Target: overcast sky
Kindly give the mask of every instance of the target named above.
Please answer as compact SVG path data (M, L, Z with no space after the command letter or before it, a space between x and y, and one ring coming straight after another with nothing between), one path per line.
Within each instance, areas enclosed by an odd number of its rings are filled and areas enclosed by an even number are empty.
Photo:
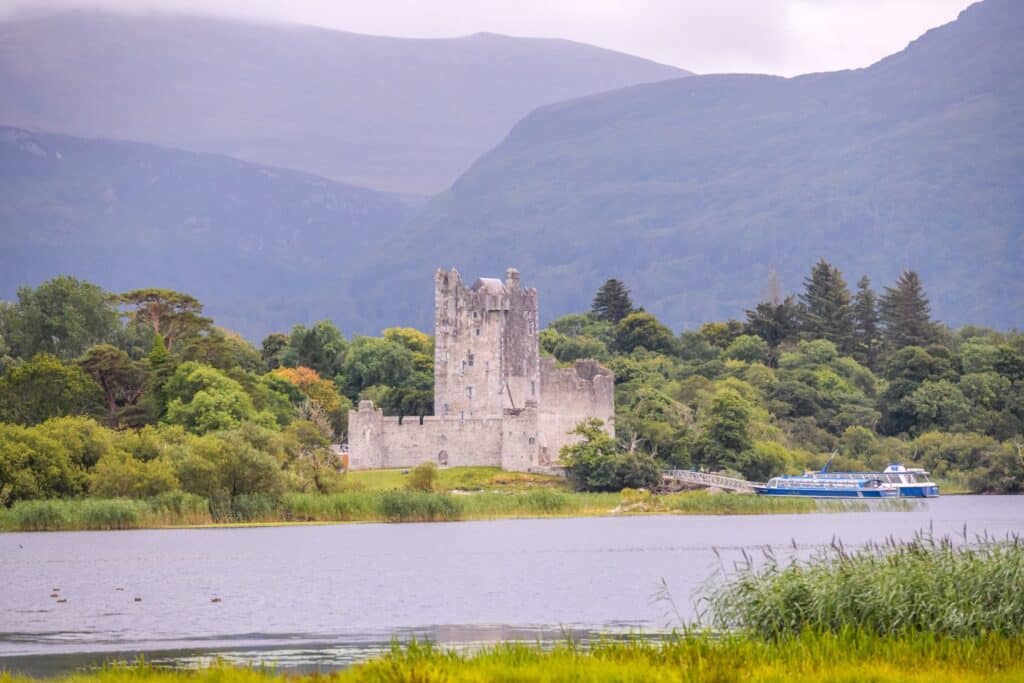
M561 37L626 52L702 73L725 72L751 72L787 75L865 66L900 49L929 28L952 21L972 0L432 0L55 0L59 7L92 7L138 11L163 10L304 23L362 33L410 37L449 37L484 31L520 36ZM48 0L0 0L0 16L55 5Z

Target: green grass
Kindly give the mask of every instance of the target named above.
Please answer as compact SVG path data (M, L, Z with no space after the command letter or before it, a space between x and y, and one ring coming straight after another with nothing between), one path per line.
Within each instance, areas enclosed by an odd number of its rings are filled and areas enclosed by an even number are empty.
M822 681L892 683L908 681L914 683L948 682L958 683L1023 681L1022 639L991 634L972 639L954 639L928 634L909 634L890 639L860 631L852 630L837 634L808 632L775 642L734 635L717 637L704 633L677 634L659 643L644 639L606 640L586 646L566 641L547 648L536 645L505 643L464 654L420 643L397 646L381 658L328 675L282 676L265 669L218 666L197 670L165 670L141 665L119 666L53 679L57 683L324 683L480 683L501 682L562 683L662 682L701 683L770 683ZM0 673L1 683L29 683L32 679Z
M453 467L437 469L437 488L442 491L523 491L541 488L567 490L567 485L564 478L554 475L504 471L496 467ZM351 471L345 475L346 485L353 489L380 490L404 489L408 480L407 470L396 469Z
M999 541L983 538L969 545L957 546L948 538L938 539L922 533L910 542L892 542L849 550L837 543L806 560L783 563L770 554L762 565L751 561L707 599L713 627L748 632L769 638L785 637L808 630L837 631L853 627L885 636L927 632L959 637L976 637L989 632L1020 637L1024 634L1024 539L1014 536Z

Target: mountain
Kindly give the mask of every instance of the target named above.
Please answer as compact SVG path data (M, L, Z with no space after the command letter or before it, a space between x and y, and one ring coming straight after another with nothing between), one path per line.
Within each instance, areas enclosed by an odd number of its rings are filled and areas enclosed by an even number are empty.
M343 319L343 294L330 288L342 273L350 272L361 260L392 238L414 209L395 196L346 185L308 174L252 164L221 156L192 153L135 143L84 139L0 127L0 298L13 298L16 288L64 273L93 281L112 291L151 286L182 290L197 296L219 323L257 340L265 333L333 315Z
M839 265L851 286L866 273L878 288L892 283L903 268L919 270L938 318L952 324L975 323L1007 328L1024 324L1024 40L1024 4L1014 0L987 0L967 8L956 21L929 31L902 51L864 69L789 78L748 75L697 76L622 89L540 108L517 124L507 137L416 216L401 244L374 261L374 269L399 273L404 278L363 294L364 316L371 316L392 287L421 294L387 305L392 320L427 324L431 292L418 290L437 264L455 264L467 274L501 273L508 263L520 267L524 281L540 287L543 318L588 308L592 294L606 277L623 278L633 289L634 299L675 327L693 327L707 320L739 317L765 294L769 269L776 268L784 288L794 292L819 256Z
M295 25L254 23L187 16L79 11L0 22L0 124L75 135L130 140L227 155L264 164L299 169L341 181L388 191L431 194L444 189L478 157L499 142L517 120L538 106L624 86L678 77L688 72L621 53L563 40L515 38L484 33L454 39L409 39L369 36Z

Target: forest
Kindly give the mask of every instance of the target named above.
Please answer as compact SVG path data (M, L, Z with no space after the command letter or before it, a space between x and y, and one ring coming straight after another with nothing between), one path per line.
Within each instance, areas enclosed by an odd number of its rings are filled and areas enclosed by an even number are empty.
M732 472L753 480L820 467L831 459L833 469L874 469L895 461L928 469L949 490L1007 493L1024 489L1024 334L969 326L953 330L932 319L925 288L914 271L876 293L866 277L851 290L838 268L823 260L813 265L798 294L784 295L773 281L763 301L734 320L711 322L677 334L633 302L626 284L610 278L594 296L592 310L555 319L540 334L541 349L566 365L580 358L597 358L616 375L616 440L583 426L584 441L562 454L575 484L583 490L617 490L666 466ZM378 337L346 336L328 320L267 336L258 347L203 315L202 303L186 293L157 288L114 293L69 276L19 289L16 301L0 304L0 506L37 499L201 500L213 508L250 496L279 497L291 493L334 493L346 490L346 472L329 444L345 442L347 412L358 399L370 398L394 415L432 414L433 339L412 328L388 328Z

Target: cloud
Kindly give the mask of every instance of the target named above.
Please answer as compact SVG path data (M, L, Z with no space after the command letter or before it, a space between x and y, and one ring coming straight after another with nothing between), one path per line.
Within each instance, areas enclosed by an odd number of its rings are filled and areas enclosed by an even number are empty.
M513 3L502 0L321 0L221 0L214 5L208 0L60 0L44 5L37 0L0 0L0 16L58 8L83 7L122 11L166 11L217 15L254 20L304 23L360 33L414 37L445 37L485 31L512 35L566 38L634 54L702 73L719 72L759 72L785 75L866 66L899 49L928 29L954 19L970 0L519 0Z

